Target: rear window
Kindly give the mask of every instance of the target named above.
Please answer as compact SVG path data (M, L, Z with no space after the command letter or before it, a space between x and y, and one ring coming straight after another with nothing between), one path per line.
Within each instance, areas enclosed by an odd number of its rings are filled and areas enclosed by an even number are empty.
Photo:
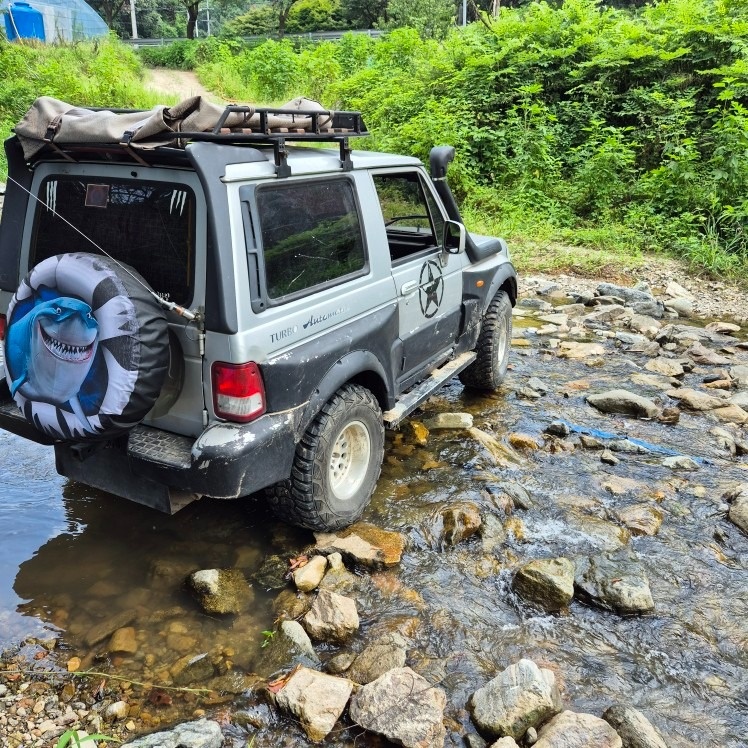
M257 192L257 202L261 228L266 286L269 299L292 298L320 285L333 285L363 271L367 264L356 202L352 185L346 178L311 182L295 182L264 187Z
M192 188L160 182L115 180L97 177L53 176L41 183L31 249L31 266L53 255L71 252L102 254L95 244L114 258L135 268L161 297L183 305L189 304L192 299L196 224L196 199Z

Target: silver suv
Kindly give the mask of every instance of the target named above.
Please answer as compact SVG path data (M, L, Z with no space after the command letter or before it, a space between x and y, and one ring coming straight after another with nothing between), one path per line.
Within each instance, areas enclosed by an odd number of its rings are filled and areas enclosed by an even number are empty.
M0 233L0 335L4 340L5 381L0 388L0 428L54 448L57 470L70 478L170 513L199 496L235 498L264 489L280 517L313 530L330 530L350 524L362 514L378 480L384 451L384 426L393 428L455 374L470 387L494 390L505 376L511 332L511 308L517 296L516 275L503 240L467 233L445 178L454 148L434 148L430 175L414 157L351 150L348 138L367 133L358 112L328 112L302 100L279 109L215 108L197 99L152 112L82 110L52 99L39 99L5 144L9 173Z

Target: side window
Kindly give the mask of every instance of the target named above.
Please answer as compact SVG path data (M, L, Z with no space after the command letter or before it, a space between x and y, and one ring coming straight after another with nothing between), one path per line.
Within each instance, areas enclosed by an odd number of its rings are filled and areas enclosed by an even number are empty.
M260 223L267 293L270 298L277 300L323 284L331 284L366 269L366 258L358 212L352 185L346 178L311 182L293 182L263 187L257 190L257 204Z
M395 261L440 245L443 231L444 221L433 196L425 189L418 171L374 175L374 181L384 218L391 258Z

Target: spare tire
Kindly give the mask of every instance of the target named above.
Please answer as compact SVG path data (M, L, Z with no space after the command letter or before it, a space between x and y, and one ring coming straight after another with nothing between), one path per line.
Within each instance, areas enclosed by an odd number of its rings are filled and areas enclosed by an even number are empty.
M145 280L133 269L103 256L84 253L70 253L50 257L32 269L13 296L8 309L5 345L5 376L12 395L27 421L47 436L66 441L99 440L121 435L141 421L156 402L163 384L169 361L169 338L165 315Z

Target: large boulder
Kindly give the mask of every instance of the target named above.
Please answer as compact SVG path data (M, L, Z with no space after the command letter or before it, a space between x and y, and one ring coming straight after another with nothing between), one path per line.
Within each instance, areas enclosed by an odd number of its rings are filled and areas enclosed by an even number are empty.
M303 618L303 625L310 636L314 639L331 642L346 642L359 628L359 618L355 601L351 598L323 589L319 593L311 609Z
M220 726L217 722L205 719L179 724L172 729L137 738L124 744L121 748L220 748L223 744L223 736Z
M621 614L644 613L654 610L654 603L646 574L636 555L623 548L623 550L594 556L578 561L575 579L575 592L580 599L602 608L612 610Z
M613 705L603 713L603 717L617 732L622 740L623 748L668 748L660 733L642 713L632 707L624 705Z
M307 668L302 667L295 671L275 697L276 702L281 709L297 718L310 740L317 742L322 740L328 735L343 712L350 696L353 686L349 680L318 672Z
M361 687L350 701L350 716L354 722L365 729L382 735L392 742L407 748L443 748L447 730L443 723L443 712L446 705L446 696L443 690L432 686L428 681L407 667L390 670L374 681Z
M569 605L573 597L575 568L573 562L565 558L534 560L520 567L515 576L512 584L513 588L520 596L531 601L552 612L560 610Z
M483 687L477 690L470 698L468 705L474 722L482 734L489 738L508 736L518 739L524 735L528 728L537 726L553 715L561 711L560 697L555 683L555 676L551 670L539 668L532 660L524 659L508 667Z
M606 282L598 285L596 291L596 296L616 297L623 300L625 303L630 305L639 302L647 302L655 300L652 294L636 288L630 288Z
M219 615L239 613L247 609L253 598L253 592L244 575L239 569L209 569L194 572L187 578L187 582L202 609L209 615Z
M555 717L540 730L538 741L534 744L534 748L623 748L622 740L615 730L605 721L590 714L576 713L565 711Z
M622 389L618 389L587 396L586 401L601 412L621 414L646 418L656 418L659 414L660 410L655 403L646 398Z

